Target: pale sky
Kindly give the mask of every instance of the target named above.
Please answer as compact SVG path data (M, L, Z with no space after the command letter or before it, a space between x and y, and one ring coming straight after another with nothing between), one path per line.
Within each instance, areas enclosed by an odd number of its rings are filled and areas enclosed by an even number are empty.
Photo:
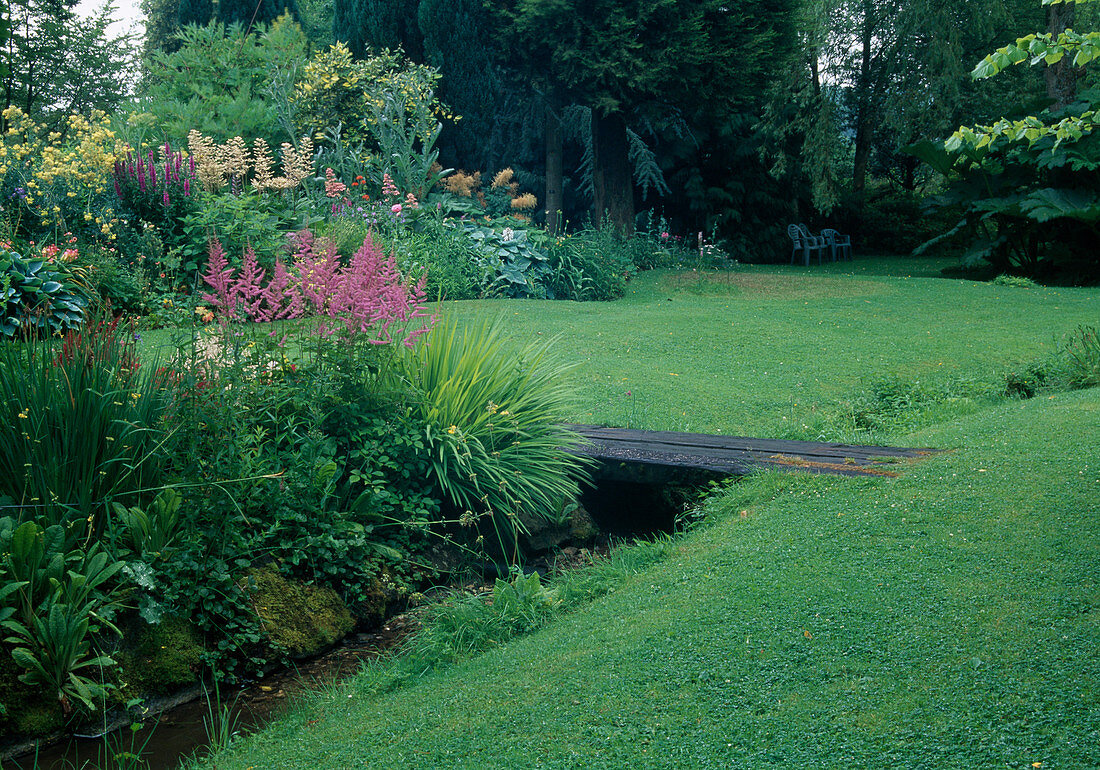
M115 0L115 10L113 16L115 22L110 29L110 35L116 36L129 30L139 34L143 34L143 17L139 5L139 0ZM106 0L81 0L75 9L79 15L86 16L93 15L104 6Z

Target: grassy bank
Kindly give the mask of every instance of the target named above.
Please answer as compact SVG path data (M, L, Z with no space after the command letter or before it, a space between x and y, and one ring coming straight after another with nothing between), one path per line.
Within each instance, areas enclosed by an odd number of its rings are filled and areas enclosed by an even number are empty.
M791 766L1026 767L1083 767L1100 765L1100 665L1094 651L1100 640L1100 563L1096 539L1100 493L1100 391L1094 390L1007 405L914 436L913 440L955 450L913 466L897 479L856 480L801 476L765 477L735 488L715 503L718 523L684 539L670 558L624 584L619 590L534 635L390 695L374 697L353 682L298 709L287 721L219 756L217 767L736 767Z
M216 758L217 768L280 767L1027 767L1100 766L1100 590L1100 504L1100 388L1021 401L959 396L918 431L894 430L897 442L952 450L906 468L896 480L767 475L736 485L711 503L711 524L680 539L671 555L604 597L492 652L389 693L376 694L374 678L360 678L298 706L287 719ZM1096 321L1100 295L1096 290L1016 289L930 278L878 276L872 263L813 273L758 267L726 277L647 275L625 301L611 305L477 303L450 312L516 314L515 336L558 335L584 359L574 375L592 409L578 418L621 424L624 391L648 393L648 412L634 424L767 435L783 432L783 418L815 417L883 374L994 384L1007 366L1049 354L1056 336L1079 323Z

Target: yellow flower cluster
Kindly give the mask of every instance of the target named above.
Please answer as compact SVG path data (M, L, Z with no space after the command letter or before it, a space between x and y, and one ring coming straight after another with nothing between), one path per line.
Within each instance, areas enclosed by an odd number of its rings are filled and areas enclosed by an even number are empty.
M109 190L115 162L125 153L125 148L112 130L106 113L96 110L88 116L72 115L67 118L64 136L57 132L48 132L15 106L4 109L3 116L9 128L0 145L0 178L12 172L18 175L24 194L19 202L33 215L38 217L42 226L67 229L64 215L66 210L72 211L72 203L83 203L83 221L96 221L103 235L111 239L116 221L111 211L100 211L98 218L92 210L92 198Z
M369 143L369 126L376 122L375 111L384 109L387 96L394 97L403 107L414 124L418 116L428 115L435 119L458 120L456 116L433 95L440 75L430 67L410 63L399 54L386 50L365 60L356 60L344 44L338 42L325 51L318 52L304 67L292 98L300 117L299 130L319 138L330 128L340 125L343 139L351 146Z

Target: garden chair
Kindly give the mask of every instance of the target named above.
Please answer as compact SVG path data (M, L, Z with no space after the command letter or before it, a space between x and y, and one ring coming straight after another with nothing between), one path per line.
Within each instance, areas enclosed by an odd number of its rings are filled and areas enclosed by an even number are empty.
M819 264L822 264L822 257L826 244L824 239L818 236L813 236L803 224L792 224L787 227L787 232L792 241L792 247L791 264L795 264L795 256L801 251L805 267L809 266L812 252L817 252Z
M831 257L832 261L837 261L838 250L844 259L848 260L852 260L852 253L851 240L849 235L841 234L833 229L823 229L820 236L824 239L831 250Z

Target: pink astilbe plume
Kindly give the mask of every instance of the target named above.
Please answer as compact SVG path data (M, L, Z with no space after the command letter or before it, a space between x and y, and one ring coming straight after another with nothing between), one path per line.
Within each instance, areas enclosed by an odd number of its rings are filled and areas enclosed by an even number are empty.
M207 271L202 277L204 282L214 290L214 294L202 293L202 299L220 309L229 317L235 316L236 310L236 294L233 289L233 280L234 269L229 267L222 246L217 238L211 238L209 245Z
M338 272L338 287L329 304L328 317L340 320L349 336L356 334L370 334L372 344L387 344L394 340L394 326L400 327L405 343L422 332L416 331L405 334L405 327L412 318L423 317L424 280L410 287L398 269L393 256L385 257L380 246L369 235L354 255L348 266ZM330 334L336 329L326 324L323 333Z
M259 266L254 249L249 245L245 249L242 259L241 269L231 288L235 296L235 302L241 306L247 317L255 321L260 320L271 320L260 318L265 297L262 284L266 271Z
M256 317L257 321L267 321L296 318L302 314L302 306L300 294L295 283L291 281L291 276L280 258L276 258L273 275L270 281L263 291L263 305Z
M311 306L310 310L316 314L324 314L331 298L336 294L339 288L338 284L339 258L334 244L325 241L321 255L314 254L312 250L300 250L296 256L295 267L300 280L299 287L301 295Z

